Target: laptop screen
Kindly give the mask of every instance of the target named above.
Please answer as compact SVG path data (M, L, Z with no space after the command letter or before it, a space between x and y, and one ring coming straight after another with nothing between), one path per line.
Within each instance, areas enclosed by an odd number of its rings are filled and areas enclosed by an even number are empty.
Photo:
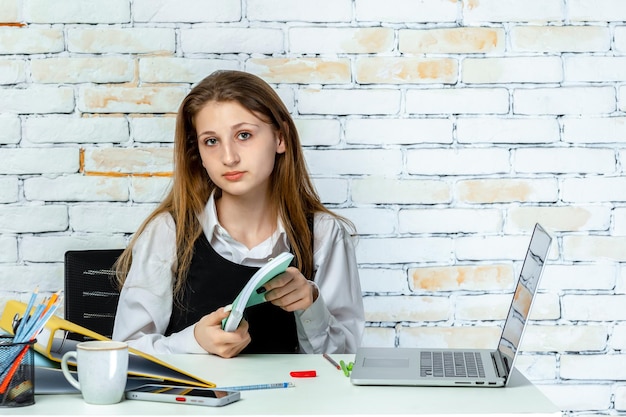
M547 257L552 239L538 223L534 230L522 267L513 298L503 330L498 349L507 368L507 374L509 374L523 334L525 324L528 318L543 269L544 264Z

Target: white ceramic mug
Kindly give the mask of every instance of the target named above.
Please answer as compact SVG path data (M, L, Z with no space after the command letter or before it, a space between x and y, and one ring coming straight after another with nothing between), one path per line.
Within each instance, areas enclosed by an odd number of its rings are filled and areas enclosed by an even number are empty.
M92 404L113 404L121 401L126 387L128 366L128 346L126 342L112 341L88 341L78 343L75 351L70 351L64 354L61 361L62 371L69 383L80 391L85 402ZM68 369L68 362L69 358L74 358L78 371L78 381L73 376Z

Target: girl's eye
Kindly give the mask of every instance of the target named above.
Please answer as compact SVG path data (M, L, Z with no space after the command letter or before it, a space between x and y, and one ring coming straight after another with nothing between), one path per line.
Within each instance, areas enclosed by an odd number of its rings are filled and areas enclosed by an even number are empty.
M204 140L205 145L209 146L213 146L213 145L217 144L217 139L211 137Z
M241 140L246 140L250 138L251 136L252 135L248 132L242 132L238 134L238 138Z

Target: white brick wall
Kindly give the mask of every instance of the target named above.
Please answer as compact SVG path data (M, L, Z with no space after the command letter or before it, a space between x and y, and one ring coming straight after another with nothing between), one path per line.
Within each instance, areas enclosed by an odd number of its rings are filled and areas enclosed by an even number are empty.
M171 182L173 133L177 106L193 84L216 69L241 69L257 74L273 85L294 115L316 187L325 203L354 222L360 235L357 251L368 324L364 344L385 346L494 347L533 224L538 220L556 237L518 365L563 411L577 415L626 413L626 309L626 106L626 2L620 0L325 0L306 2L279 0L0 0L0 304L13 297L24 301L35 286L49 294L63 287L63 253L69 249L123 247L139 224L165 194Z

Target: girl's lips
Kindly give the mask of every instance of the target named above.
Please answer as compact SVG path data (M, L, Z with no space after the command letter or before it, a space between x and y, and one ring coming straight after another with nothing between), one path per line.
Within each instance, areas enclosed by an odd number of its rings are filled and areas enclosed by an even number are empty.
M223 175L224 178L229 181L236 181L243 177L244 173L245 172L236 171L234 172L228 172L224 174Z

